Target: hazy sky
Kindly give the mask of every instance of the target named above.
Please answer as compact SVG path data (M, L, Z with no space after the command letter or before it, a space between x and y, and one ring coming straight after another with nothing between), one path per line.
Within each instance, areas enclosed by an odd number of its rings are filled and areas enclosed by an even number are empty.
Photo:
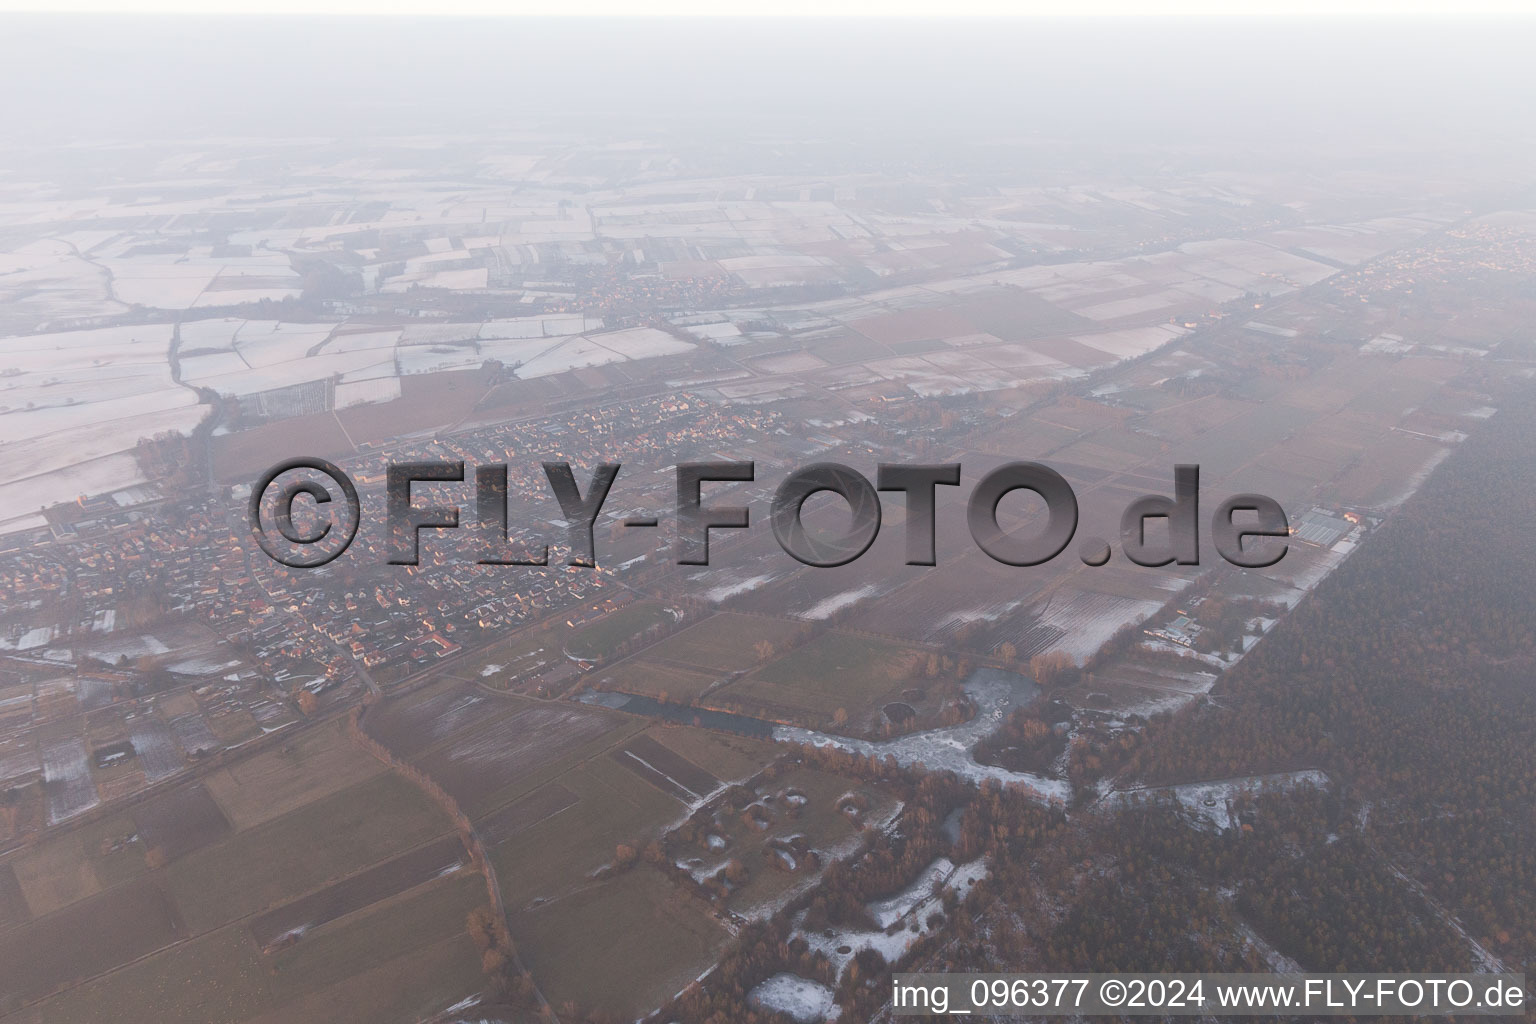
M330 14L520 15L826 16L938 16L1231 15L1344 16L1362 14L1536 14L1536 0L1213 0L913 0L639 0L355 0L0 0L0 11L63 11L187 13Z
M1536 107L1536 18L1028 18L1007 20L809 19L219 17L13 14L0 19L0 137L43 142L218 137L474 135L567 128L591 137L628 137L661 127L684 144L775 138L865 148L859 159L937 158L954 149L1027 139L1064 142L1129 154L1132 147L1215 147L1230 156L1277 162L1322 154L1339 161L1370 153L1475 160L1484 152L1506 159L1531 148L1530 111ZM467 0L434 0L439 10Z

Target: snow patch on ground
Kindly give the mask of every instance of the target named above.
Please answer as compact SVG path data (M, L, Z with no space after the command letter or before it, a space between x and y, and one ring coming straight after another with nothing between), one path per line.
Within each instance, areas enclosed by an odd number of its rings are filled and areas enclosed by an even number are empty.
M89 656L113 664L121 657L132 659L149 656L160 656L169 653L171 649L158 638L150 634L143 634L138 636L115 636L110 640L94 641L87 646L85 653Z
M776 577L772 574L762 574L721 584L703 593L703 598L707 601L714 603L720 603L729 598L755 589L771 581Z
M1115 806L1128 806L1147 796L1170 795L1193 813L1198 823L1221 832L1239 825L1233 814L1233 802L1239 795L1264 791L1287 791L1301 785L1328 788L1329 777L1321 770L1309 769L1137 790L1115 791L1109 798Z
M963 898L978 881L988 875L984 857L956 868L945 858L940 858L920 875L906 890L888 900L869 905L872 912L878 907L902 905L909 906L905 913L890 920L892 925L906 920L906 925L891 932L887 930L871 931L830 929L816 933L799 932L811 948L826 955L840 976L845 967L860 952L867 949L877 951L888 965L898 962L915 943L929 933L928 917L942 910L944 889L956 891Z
M902 765L922 764L928 770L951 772L976 784L986 779L1025 786L1043 800L1068 800L1071 794L1069 782L977 763L970 754L976 743L996 728L1012 709L1030 700L1039 692L1038 686L1023 676L994 669L979 669L965 682L965 690L977 704L979 711L970 721L954 726L914 733L888 740L871 741L828 734L803 728L783 726L773 729L773 739L817 747L830 747L877 759L892 755Z
M796 617L811 620L822 620L828 618L837 612L877 593L879 588L874 585L868 585L839 593L822 600L798 613Z
M881 929L885 929L911 914L922 902L933 894L937 885L941 885L955 872L955 865L947 858L941 857L930 865L910 884L903 890L888 898L870 903L867 908Z

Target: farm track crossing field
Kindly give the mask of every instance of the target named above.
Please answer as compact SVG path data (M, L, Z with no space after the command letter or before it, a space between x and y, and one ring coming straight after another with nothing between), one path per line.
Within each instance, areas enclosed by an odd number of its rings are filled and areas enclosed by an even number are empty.
M316 930L302 942L269 956L261 953L246 922L236 922L167 949L42 1001L31 1019L53 1024L111 1020L123 1024L202 1024L253 1020L276 1024L315 1020L338 1024L412 1024L478 990L483 983L478 953L463 930L466 913L485 899L484 883L476 874L460 873Z
M538 769L609 733L621 724L618 719L581 706L527 705L515 711L454 733L417 761L417 766L452 795L470 814L482 809L493 795Z
M722 781L733 782L749 777L780 756L783 751L771 741L699 728L670 725L656 725L645 734Z
M333 722L309 729L282 747L268 750L210 773L204 783L237 830L265 823L322 797L355 785L384 772L386 767L359 746L346 732L343 723Z
M270 978L245 928L235 925L173 947L51 997L38 1005L36 1018L48 1024L74 1024L81 1021L111 1020L126 1024L190 1024L212 1020L238 1021L247 1009L261 1005Z
M664 773L656 769L632 752L622 749L617 749L609 752L614 761L663 792L686 804L696 799L698 795L678 784Z
M183 935L185 930L167 893L156 883L147 879L123 885L72 905L52 915L0 933L0 1006L37 998L66 983L94 976L166 945Z
M528 825L491 849L491 856L507 906L514 909L537 899L547 899L588 884L590 874L613 860L617 844L642 844L685 816L688 808L679 800L654 787L607 757L599 756L578 765L559 776L559 783L579 798L578 805Z
M147 802L133 810L132 817L146 849L159 849L167 861L176 859L220 839L230 831L230 824L206 788L200 784L180 789Z
M325 885L446 833L452 823L415 785L391 773L322 798L283 817L241 832L172 863L166 870L168 884L189 926L197 934L244 916L278 906L299 894Z
M147 870L144 844L132 839L138 828L129 814L125 812L93 820L14 853L5 861L19 884L32 916L41 917L69 904L144 874Z
M611 754L618 762L669 793L687 802L707 796L720 786L720 780L659 743L645 733L633 738L621 748L615 749Z
M1408 492L1413 481L1425 475L1449 450L1446 446L1427 439L1395 432L1365 451L1358 462L1325 492L1330 500L1342 504L1384 507L1401 500Z
M467 855L459 838L455 834L401 855L256 918L250 924L251 933L258 945L265 948L288 934L299 934L403 892L433 878L461 867L467 862Z
M393 402L360 405L340 411L336 417L345 427L347 436L356 442L381 441L455 422L468 415L493 384L478 370L460 370L426 374L411 374L401 378L401 397Z
M480 952L462 929L467 910L458 914L457 928L430 943L413 945L408 951L391 959L361 958L352 966L352 973L298 1000L285 1001L280 1008L250 1019L250 1024L292 1024L297 1021L323 1021L327 1024L412 1024L433 1018L443 1010L484 989ZM410 925L396 925L409 935Z
M492 847L492 857L509 908L585 885L591 872L611 861L617 844L641 845L681 819L693 798L669 788L659 788L611 756L596 756L577 764L478 823L480 833ZM778 754L771 743L686 727L652 726L638 748L672 769L708 793L709 779L737 779L752 775Z

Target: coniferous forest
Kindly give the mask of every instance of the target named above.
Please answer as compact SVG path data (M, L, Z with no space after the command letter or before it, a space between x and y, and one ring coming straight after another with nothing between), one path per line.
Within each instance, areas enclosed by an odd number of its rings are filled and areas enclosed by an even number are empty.
M991 873L963 899L947 896L943 909L898 965L863 951L835 983L844 1019L870 1020L883 1015L892 970L1309 971L1531 971L1536 965L1536 913L1530 898L1536 878L1536 707L1536 397L1525 390L1437 470L1421 490L1218 684L1212 700L1152 720L1103 767L1119 788L1245 776L1283 765L1322 771L1328 783L1237 798L1232 827L1217 831L1170 797L1079 801L1072 809L1052 808L991 782L975 790L952 779L829 751L806 751L804 757L902 789L907 802L899 830L866 836L867 853L829 871L822 885L768 922L749 926L706 984L689 987L669 1009L678 1020L719 1022L779 1019L745 999L751 987L779 970L832 981L835 974L802 937L805 929L861 927L864 903L902 888L933 856L987 857ZM960 826L946 837L939 824L957 813Z

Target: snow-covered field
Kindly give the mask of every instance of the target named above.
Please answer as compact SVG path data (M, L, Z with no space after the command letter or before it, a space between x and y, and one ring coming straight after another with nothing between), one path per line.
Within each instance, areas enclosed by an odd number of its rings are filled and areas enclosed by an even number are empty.
M885 929L911 914L919 905L933 895L937 886L942 886L956 871L955 865L947 858L940 857L903 890L888 898L870 903L867 908L880 928Z
M978 715L959 725L914 733L892 739L873 741L844 737L796 727L781 726L773 729L774 740L818 747L831 747L874 758L892 756L903 765L921 764L929 770L948 771L975 782L990 779L1026 787L1043 800L1069 800L1072 791L1066 781L977 763L970 754L977 741L997 728L1010 711L1033 698L1040 688L1023 676L994 669L978 669L964 684L966 691L978 705Z
M126 306L110 297L110 279L105 271L82 256L68 237L55 237L40 240L0 254L0 303L12 318L29 318L40 323L63 317L105 316L125 312Z
M527 379L559 373L572 369L599 366L621 361L677 354L693 350L697 346L654 328L635 328L615 332L574 337L541 353L517 368L516 376Z
M1041 623L1063 630L1063 635L1048 647L1048 651L1061 651L1070 655L1078 664L1082 664L1122 627L1139 622L1159 610L1168 598L1166 594L1140 599L1084 591L1072 594L1066 601L1053 601L1038 610ZM1181 588L1185 582L1171 577Z
M170 649L162 640L151 634L112 634L105 638L92 640L83 648L86 655L113 664L120 658L125 657L131 660L142 657L163 655L169 653Z
M1119 359L1127 359L1143 355L1187 333L1187 329L1174 325L1162 324L1082 335L1072 336L1072 340L1109 354Z
M379 377L354 381L345 381L336 385L334 396L335 408L339 410L359 405L388 402L401 397L401 385L398 377L390 376Z
M165 431L188 432L208 413L193 392L173 382L168 359L172 327L163 324L52 333L0 339L0 482L0 530L25 528L42 506L129 487L145 481L131 451L140 440Z
M599 331L604 326L601 318L584 316L579 314L558 314L553 315L490 320L481 325L478 335L481 340L504 339L529 339L550 338Z
M140 767L145 773L146 781L152 783L175 773L183 767L183 760L172 733L165 723L155 718L140 715L131 725L130 736Z
M121 303L166 309L187 309L198 307L234 305L266 299L279 300L301 294L301 282L286 253L264 252L241 256L214 256L208 246L195 246L183 253L146 255L98 255L92 261L110 274L112 296Z

